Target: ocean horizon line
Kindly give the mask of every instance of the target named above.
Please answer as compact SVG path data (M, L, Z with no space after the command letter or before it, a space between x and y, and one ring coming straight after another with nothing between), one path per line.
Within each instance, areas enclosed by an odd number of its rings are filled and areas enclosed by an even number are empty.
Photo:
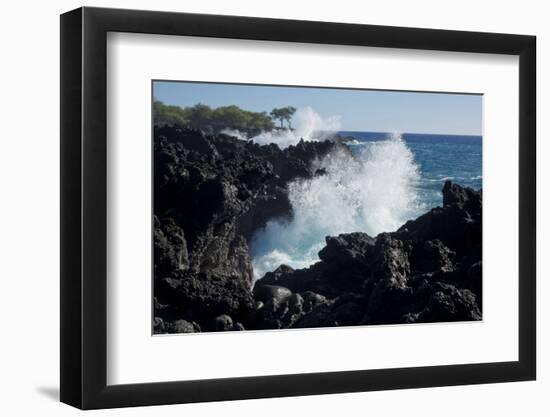
M413 135L434 136L449 136L464 137L481 138L484 136L481 134L468 134L446 133L436 133L414 132L388 131L368 130L352 130L341 129L336 131L337 134L346 133L354 134L352 133L385 134L390 134L397 133L401 135Z

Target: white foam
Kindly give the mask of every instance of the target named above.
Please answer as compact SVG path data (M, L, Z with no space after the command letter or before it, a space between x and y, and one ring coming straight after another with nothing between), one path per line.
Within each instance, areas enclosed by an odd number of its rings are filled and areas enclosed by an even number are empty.
M230 136L236 137L237 138L241 140L248 140L246 133L236 129L224 128L220 133Z
M374 236L381 232L394 231L407 220L415 217L422 212L416 188L420 175L412 153L399 135L392 135L388 140L367 143L356 157L339 150L314 163L314 169L321 168L326 169L326 174L309 179L291 182L288 187L289 197L293 211L292 220L272 220L261 230L256 233L251 242L251 250L256 278L284 264L297 268L303 268L318 261L317 253L324 246L325 236L360 231Z
M264 145L272 143L276 144L282 149L286 148L291 145L295 145L302 139L306 141L314 141L323 140L329 136L334 132L338 131L340 127L340 116L332 116L324 119L310 107L305 107L297 110L293 118L294 130L287 129L281 130L265 131L256 136L251 138L254 142Z

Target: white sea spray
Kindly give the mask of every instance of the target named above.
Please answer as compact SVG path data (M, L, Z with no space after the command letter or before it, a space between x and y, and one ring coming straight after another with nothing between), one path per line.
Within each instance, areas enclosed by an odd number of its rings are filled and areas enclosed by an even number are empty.
M305 107L297 110L293 118L293 130L287 129L269 131L265 131L250 139L261 145L266 145L271 143L275 143L282 149L286 148L291 145L295 145L302 139L306 141L316 141L323 140L340 129L340 116L332 116L327 118L323 118L314 110L310 107Z
M306 267L318 261L318 251L324 246L325 236L360 231L374 236L381 232L394 231L407 220L415 217L422 212L416 187L420 174L412 153L399 134L395 134L382 141L368 142L355 157L341 150L330 154L314 163L314 169L323 168L326 174L303 180L292 181L288 186L289 197L292 207L292 216L290 220L270 220L265 228L257 232L250 243L255 276L259 278L283 264L298 268Z

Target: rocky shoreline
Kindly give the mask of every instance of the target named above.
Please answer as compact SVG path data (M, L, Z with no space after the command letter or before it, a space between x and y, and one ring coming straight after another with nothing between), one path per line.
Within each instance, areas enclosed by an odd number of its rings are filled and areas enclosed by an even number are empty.
M364 233L351 233L326 238L326 245L319 253L320 261L306 269L295 270L283 264L254 283L248 241L268 220L293 215L285 187L291 181L323 174L322 170L312 171L312 162L336 150L350 151L341 141L305 142L281 150L275 145L259 145L222 134L207 135L199 131L166 126L154 128L154 307L153 331L159 333L269 329L481 320L481 192L447 182L443 188L443 205L407 223L395 232L371 237Z

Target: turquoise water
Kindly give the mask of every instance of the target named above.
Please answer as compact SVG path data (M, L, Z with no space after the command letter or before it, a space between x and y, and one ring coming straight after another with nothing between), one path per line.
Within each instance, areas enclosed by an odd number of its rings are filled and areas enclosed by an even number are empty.
M474 136L443 135L423 134L401 134L401 138L414 155L414 161L418 165L420 173L420 179L417 185L418 195L424 205L429 208L441 205L442 201L441 188L446 180L450 180L464 186L472 187L476 190L482 188L482 136ZM341 131L340 136L352 136L358 143L348 144L354 152L358 152L370 142L382 141L386 140L390 134L377 132L361 132Z

